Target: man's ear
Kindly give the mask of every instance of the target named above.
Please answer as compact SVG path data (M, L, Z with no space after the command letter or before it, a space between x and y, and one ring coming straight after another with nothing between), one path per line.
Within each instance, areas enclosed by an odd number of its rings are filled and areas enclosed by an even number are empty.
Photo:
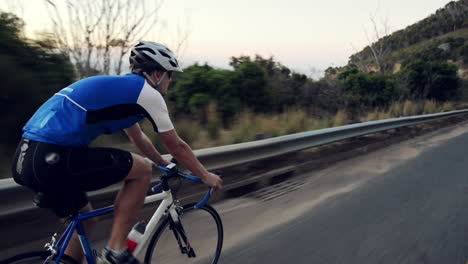
M162 75L162 72L157 71L153 71L151 75L151 77L156 81L154 82L158 82L160 79Z

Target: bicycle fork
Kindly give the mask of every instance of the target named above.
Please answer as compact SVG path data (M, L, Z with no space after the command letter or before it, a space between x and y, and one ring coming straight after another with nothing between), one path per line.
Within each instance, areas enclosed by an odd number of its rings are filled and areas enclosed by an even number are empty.
M170 210L171 214L171 219L169 225L169 229L172 230L172 231L179 246L181 254L185 254L190 258L195 258L196 256L194 249L191 246L181 222L179 216L179 212L181 213L182 212L181 208L177 208L174 210Z

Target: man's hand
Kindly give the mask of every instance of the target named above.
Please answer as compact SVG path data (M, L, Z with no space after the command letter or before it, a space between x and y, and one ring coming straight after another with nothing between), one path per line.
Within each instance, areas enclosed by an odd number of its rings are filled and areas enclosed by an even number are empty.
M212 191L221 190L222 190L223 187L222 186L223 181L222 180L218 175L211 173L209 173L205 175L202 180L203 182L211 187L212 187Z
M222 190L222 181L220 177L207 171L206 169L199 161L188 144L181 139L177 134L175 130L168 131L159 133L159 135L166 146L171 155L176 159L189 170L191 171L194 176L198 177L206 184L212 187L212 191L218 190Z

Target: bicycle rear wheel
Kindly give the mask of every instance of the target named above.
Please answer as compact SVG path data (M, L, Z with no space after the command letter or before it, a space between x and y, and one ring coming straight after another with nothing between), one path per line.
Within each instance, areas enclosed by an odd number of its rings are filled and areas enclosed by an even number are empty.
M149 263L160 264L158 263L171 264L189 263L198 264L217 264L221 253L223 241L223 228L221 219L215 209L208 205L206 205L199 209L195 209L194 204L190 204L183 207L183 210L179 217L182 228L184 234L180 234L179 227L174 227L174 223L171 217L165 218L159 225L148 246L145 258L145 263ZM189 244L189 248L193 249L194 257L189 253L181 253L182 249L176 237L177 235L183 246L187 244L185 244L182 237L185 233ZM173 229L177 229L179 234L174 234Z
M50 252L44 251L36 251L34 252L29 252L17 255L12 257L5 260L0 261L1 264L41 264L50 256ZM65 255L61 258L60 263L65 264L80 264L72 258L66 255ZM54 264L55 262L55 258L47 262L50 264Z

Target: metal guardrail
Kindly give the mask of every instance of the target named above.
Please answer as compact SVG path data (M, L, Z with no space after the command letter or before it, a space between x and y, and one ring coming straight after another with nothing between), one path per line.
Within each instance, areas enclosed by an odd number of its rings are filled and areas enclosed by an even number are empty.
M351 138L417 124L443 118L451 117L456 115L467 114L468 110L460 110L443 113L432 114L391 119L361 123L294 134L250 142L224 146L198 150L195 153L202 163L210 170L230 167L244 164L255 161L299 151L310 148L343 140ZM4 179L0 181L0 220L13 217L17 214L22 214L36 210L31 200L32 192L25 188L16 184L12 179ZM115 185L104 189L90 193L90 198L108 197L117 192L121 185Z

